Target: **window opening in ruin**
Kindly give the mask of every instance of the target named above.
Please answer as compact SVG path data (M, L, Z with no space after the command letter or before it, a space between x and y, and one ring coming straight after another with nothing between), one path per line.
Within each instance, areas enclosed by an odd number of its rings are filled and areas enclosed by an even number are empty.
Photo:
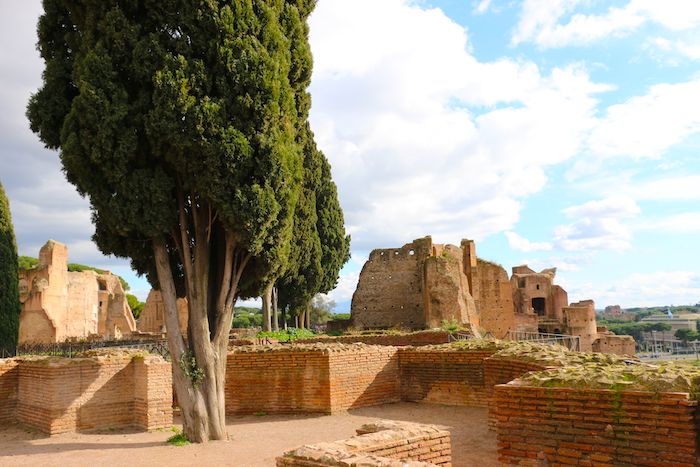
M394 254L397 255L400 253L397 251L395 251Z
M99 290L103 291L107 290L107 288L106 283L102 281L98 281L99 286Z
M410 250L409 252L409 256L410 254L411 256L415 254L414 250Z
M525 280L524 278L520 278L519 280L518 278L518 287L520 288L524 288L525 286Z
M533 298L532 301L532 307L537 315L540 316L544 316L545 314L545 298Z
M540 285L538 283L536 286L537 291L538 290L540 289Z

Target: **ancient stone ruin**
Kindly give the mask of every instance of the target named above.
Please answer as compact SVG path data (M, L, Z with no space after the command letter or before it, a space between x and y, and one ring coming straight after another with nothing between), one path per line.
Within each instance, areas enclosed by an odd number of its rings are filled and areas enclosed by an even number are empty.
M429 236L395 249L377 249L372 252L360 275L358 286L353 296L351 308L353 326L359 329L400 327L414 329L439 327L443 321L456 322L470 326L475 333L480 334L482 330L500 338L504 337L513 326L514 318L511 287L506 271L500 266L477 258L474 241L463 239L461 246L434 244Z
M474 241L462 240L461 246L434 244L429 236L395 249L377 249L372 251L361 272L351 305L352 325L358 329L384 329L394 327L420 329L439 327L443 321L456 322L471 329L475 335L489 334L498 338L506 338L508 331L573 335L580 337L580 350L626 354L635 354L634 341L630 336L617 336L596 325L595 306L590 300L569 304L567 292L555 282L556 268L535 272L526 265L514 267L510 280L503 267L477 258Z
M66 246L50 239L40 250L38 265L34 268L20 270L19 278L20 298L22 309L20 316L19 343L52 343L75 339L98 337L109 339L117 339L136 331L136 324L126 299L124 290L118 277L110 273L99 274L93 271L75 272L68 272L68 250Z
M161 292L155 290L151 290L147 298L144 308L139 317L137 325L138 331L142 333L147 333L162 334L166 333L165 320L165 310ZM184 336L187 334L188 319L188 311L187 300L184 298L178 298L177 304L180 329Z

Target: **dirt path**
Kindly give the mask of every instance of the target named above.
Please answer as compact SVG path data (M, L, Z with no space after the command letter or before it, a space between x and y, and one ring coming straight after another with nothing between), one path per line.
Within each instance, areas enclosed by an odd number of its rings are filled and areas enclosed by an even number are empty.
M487 411L483 409L404 403L353 410L348 414L329 416L292 416L232 417L228 419L228 430L232 437L232 441L175 447L164 443L173 432L165 431L147 433L118 431L110 432L68 434L49 437L23 430L16 426L0 429L0 466L88 466L129 467L165 465L169 466L196 466L223 465L247 467L274 466L276 457L286 451L301 445L322 441L332 441L352 436L360 425L380 418L437 424L449 429L452 435L453 466L497 467L495 435L487 430Z

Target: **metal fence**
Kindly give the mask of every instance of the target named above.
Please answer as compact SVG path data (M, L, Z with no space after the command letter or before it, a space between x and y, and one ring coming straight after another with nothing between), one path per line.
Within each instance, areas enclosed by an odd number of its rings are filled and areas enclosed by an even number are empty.
M509 331L507 338L508 340L517 341L529 341L555 345L560 345L572 351L580 351L580 337L576 336L560 334L554 334L533 332L515 331Z
M17 347L16 352L16 356L29 355L52 356L71 358L77 357L90 350L105 349L119 349L117 348L143 350L151 353L160 355L169 361L170 355L168 349L167 341L163 339L161 340L124 340L102 341L69 342L61 343L43 343L23 344Z

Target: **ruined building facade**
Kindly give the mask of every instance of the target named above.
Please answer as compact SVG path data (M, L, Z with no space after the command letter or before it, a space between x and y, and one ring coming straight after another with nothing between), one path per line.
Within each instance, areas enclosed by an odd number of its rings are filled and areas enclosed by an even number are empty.
M393 327L419 329L439 327L443 321L459 323L471 329L477 336L489 334L498 338L507 338L509 331L540 333L565 334L579 337L581 350L623 354L635 354L634 340L628 336L617 336L597 326L594 303L590 300L569 304L567 291L555 284L556 268L535 272L526 265L514 267L511 279L501 266L477 258L474 241L463 240L460 246L433 244L431 237L424 237L397 249L379 249L372 251L360 274L358 286L353 296L351 308L352 326L358 329L384 329Z
M153 289L149 292L144 308L139 317L137 325L138 331L142 333L147 333L162 334L166 333L165 320L165 310L161 292ZM188 317L188 310L187 299L183 298L177 298L177 305L180 329L183 335L187 335Z
M52 343L91 337L99 337L109 339L120 338L136 331L136 324L128 304L123 287L118 277L110 273L99 274L93 271L75 272L68 272L68 248L63 244L50 240L40 250L38 266L20 272L19 277L20 299L22 306L20 317L19 343Z
M468 325L478 334L489 333L497 337L504 337L512 327L514 318L511 287L506 272L501 266L477 259L474 241L462 240L461 246L433 244L431 237L424 237L397 249L378 249L373 251L361 272L357 289L353 295L351 312L353 326L359 329L400 327L414 329L439 327L443 321L452 322Z

